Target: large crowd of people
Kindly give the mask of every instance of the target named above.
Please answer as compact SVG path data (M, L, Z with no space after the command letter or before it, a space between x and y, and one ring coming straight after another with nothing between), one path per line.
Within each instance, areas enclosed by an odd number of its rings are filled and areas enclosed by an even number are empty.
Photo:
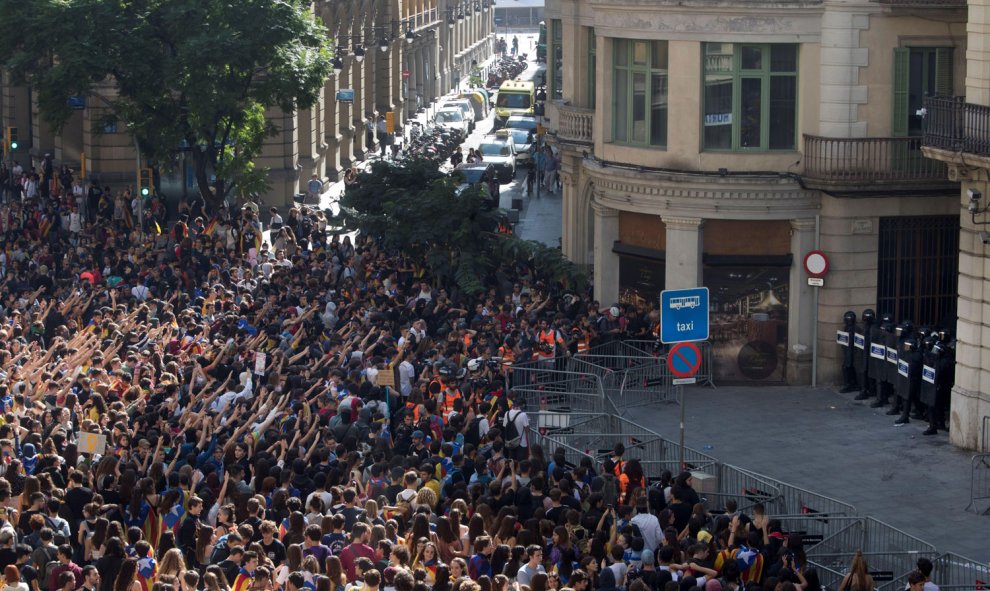
M303 207L271 216L275 228L264 233L256 204L207 216L202 202L182 203L172 224L157 215L161 206L69 177L56 180L45 171L5 171L0 218L0 566L7 591L345 591L547 591L551 590L708 591L816 589L818 578L805 559L800 536L788 535L758 506L741 511L730 503L711 512L700 503L689 473L650 475L617 444L608 461L569 463L561 450L545 450L532 441L526 407L513 396L513 367L583 352L595 344L621 338L651 339L657 316L649 307L605 304L546 281L524 266L503 267L483 294L461 294L454 285L437 284L423 262L382 250L372 237L342 238L330 232L326 215ZM867 579L856 573L846 588L869 591Z

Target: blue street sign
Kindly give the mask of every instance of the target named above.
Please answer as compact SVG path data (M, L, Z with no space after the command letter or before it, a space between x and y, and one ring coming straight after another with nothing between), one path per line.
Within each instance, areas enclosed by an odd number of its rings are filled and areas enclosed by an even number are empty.
M665 290L661 292L661 341L666 344L707 340L709 336L709 288L697 288L677 290Z

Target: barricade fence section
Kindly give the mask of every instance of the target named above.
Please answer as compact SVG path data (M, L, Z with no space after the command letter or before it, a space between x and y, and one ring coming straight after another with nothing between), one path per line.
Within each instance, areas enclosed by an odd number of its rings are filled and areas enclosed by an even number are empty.
M967 510L976 512L985 515L990 514L990 453L975 454L971 461L971 477L970 500Z
M770 518L780 521L782 532L802 535L810 566L818 568L822 584L834 590L839 585L858 549L862 551L879 591L901 591L918 558L924 556L936 562L933 578L942 589L990 591L990 566L952 554L938 554L934 545L868 516L858 516L854 506L753 471L722 463L710 455L685 447L681 464L681 446L656 432L620 415L618 409L663 401L673 393L663 359L627 343L616 342L592 350L593 354L513 365L510 380L513 397L530 416L529 441L542 446L547 457L557 449L562 449L568 462L577 465L587 457L599 474L619 441L625 446L624 460L638 459L650 484L657 481L665 470L675 474L686 468L694 473L694 485L711 513L723 512L727 501L734 500L739 509L750 513L756 504L762 504ZM990 452L973 456L970 510L990 512ZM699 381L705 380L706 362L710 371L711 347L703 343L703 360ZM633 359L620 360L622 353Z
M709 500L707 507L713 511L725 508L727 500L735 500L739 510L749 512L758 503L763 504L768 515L774 515L786 513L786 508L783 501L783 496L778 486L769 480L731 465L721 464L718 474L719 479L717 490L713 492L707 492L702 495Z
M939 555L934 561L934 567L932 575L932 580L937 582L940 589L959 591L985 591L990 583L990 566L952 553L948 553ZM904 587L892 585L890 589L897 590ZM906 576L903 582L906 586Z
M876 584L877 591L894 591L896 582L916 568L916 562L919 557L935 558L937 554L934 546L918 538L871 517L830 517L843 526L807 551L808 561L819 568L822 584L833 589L837 588L857 551L861 550Z

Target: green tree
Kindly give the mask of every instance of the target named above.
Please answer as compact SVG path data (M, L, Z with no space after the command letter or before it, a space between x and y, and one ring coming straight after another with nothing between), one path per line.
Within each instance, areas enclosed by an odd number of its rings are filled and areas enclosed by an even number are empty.
M185 144L191 151L198 189L212 208L239 188L263 189L265 171L254 169L253 159L260 153L264 139L278 131L264 114L272 106L290 112L313 105L332 70L332 48L323 26L310 11L310 3L300 0L244 0L234 3L216 0L0 0L0 51L15 83L31 85L36 93L41 111L53 127L60 130L71 114L68 98L81 95L102 103L116 120L125 123L148 159L167 169L174 165L177 148Z
M500 265L525 264L531 266L540 278L576 289L582 289L586 278L559 250L500 231L507 222L505 211L491 208L485 189L475 186L458 193L457 188L462 179L458 173L450 175L438 171L435 164L427 160L416 160L400 165L379 161L374 163L368 171L359 175L357 184L348 188L340 201L344 227L379 239L386 250L403 252L414 260L425 260L430 270L440 283L471 294L487 289L493 282L495 272Z

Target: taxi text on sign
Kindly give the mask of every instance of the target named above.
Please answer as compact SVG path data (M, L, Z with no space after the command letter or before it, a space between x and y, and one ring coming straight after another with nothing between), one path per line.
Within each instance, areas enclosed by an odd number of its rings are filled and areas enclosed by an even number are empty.
M704 341L709 338L709 289L704 287L690 289L672 290L665 290L661 292L661 342L665 344Z

